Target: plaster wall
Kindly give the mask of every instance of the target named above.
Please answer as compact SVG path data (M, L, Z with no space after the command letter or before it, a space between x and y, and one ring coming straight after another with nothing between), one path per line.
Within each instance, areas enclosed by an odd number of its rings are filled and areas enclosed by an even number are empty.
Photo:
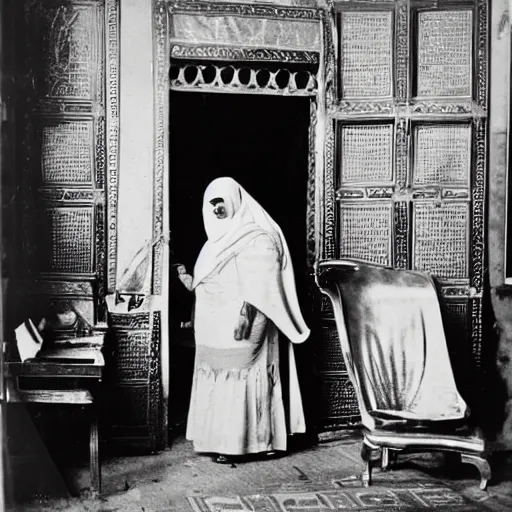
M508 0L497 0L493 5L490 31L491 47L490 90L490 123L489 146L489 198L488 219L489 279L492 288L502 285L504 280L504 258L506 191L507 159L508 116L510 60L510 35L507 29L500 31L500 23L508 8ZM494 300L493 304L496 314L500 316L504 314L500 301Z
M154 111L153 62L152 19L152 0L120 0L120 137L118 211L118 279L135 254L145 242L150 240L152 236L153 166L154 139L153 135Z
M507 201L506 196L508 167L509 110L510 72L510 22L506 23L509 7L509 0L497 0L492 2L490 32L489 30L491 58L490 63L489 159L488 186L488 241L488 271L492 305L499 335L496 362L508 402L505 406L505 422L499 435L501 441L512 447L512 296L497 292L498 287L503 285L505 277L506 205ZM491 341L484 339L484 343Z

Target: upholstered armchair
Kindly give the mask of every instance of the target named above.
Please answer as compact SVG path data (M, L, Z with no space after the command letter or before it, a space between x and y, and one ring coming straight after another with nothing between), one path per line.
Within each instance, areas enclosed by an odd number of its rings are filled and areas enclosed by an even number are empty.
M448 353L436 288L430 274L415 271L397 270L353 260L322 261L315 266L316 284L332 303L340 343L347 371L356 392L364 432L361 455L366 465L362 475L363 486L370 485L375 451L380 450L382 468L387 469L390 455L404 451L411 452L441 451L454 453L464 462L476 465L481 475L480 489L485 489L492 472L487 460L485 442L477 430L471 426L468 408L457 389Z

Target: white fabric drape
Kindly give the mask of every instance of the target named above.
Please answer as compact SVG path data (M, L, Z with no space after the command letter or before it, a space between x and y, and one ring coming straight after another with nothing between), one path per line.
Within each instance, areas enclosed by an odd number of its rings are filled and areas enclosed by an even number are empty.
M303 318L298 301L292 262L288 247L281 229L256 200L231 178L220 178L213 181L205 192L203 204L203 218L208 239L202 249L195 266L193 288L197 287L206 277L239 253L243 247L263 233L267 234L280 255L277 261L265 258L248 262L244 272L249 284L243 287L242 294L245 301L250 303L272 320L277 327L294 343L302 343L309 337L310 331ZM228 216L224 219L216 219L210 200L223 197Z
M220 453L234 455L286 449L287 433L304 433L306 428L292 342L301 343L306 340L310 332L303 319L298 302L290 253L281 229L257 202L231 178L220 178L211 183L205 192L203 204L204 225L208 238L196 262L192 287L196 295L194 326L196 345L196 358L190 407L187 428L187 439L192 440L196 451ZM279 367L278 329L288 338L288 395L286 400L289 404L288 425L286 420ZM249 303L258 310L248 339L236 340L234 334L243 302ZM219 212L220 201L226 213L217 217L213 209Z

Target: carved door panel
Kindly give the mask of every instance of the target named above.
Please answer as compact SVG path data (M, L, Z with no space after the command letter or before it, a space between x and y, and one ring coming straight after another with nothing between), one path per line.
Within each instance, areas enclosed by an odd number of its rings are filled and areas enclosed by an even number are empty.
M24 167L20 182L23 198L23 246L20 256L20 265L27 284L24 294L32 299L38 312L44 314L50 302L70 319L69 324L56 326L55 336L66 337L89 334L103 319L101 306L105 292L105 139L104 48L104 1L77 2L48 0L42 1L27 0L19 6L23 11L23 36L20 54L23 80L20 84L19 107L23 117L20 132L20 166Z
M23 246L20 256L20 267L26 280L25 301L34 304L35 313L45 314L53 303L61 313L58 317L72 320L44 336L59 339L106 332L107 327L104 303L105 293L115 289L117 195L118 93L117 73L118 61L119 0L27 0L18 6L24 24L22 54L23 80L20 84L20 118L20 164L24 167L20 182L23 210ZM112 336L108 339L104 351L107 363L105 371L107 420L111 437L130 443L142 444L154 450L163 445L163 419L160 358L160 320L156 313L151 319L148 315L133 327L130 318L111 319Z
M466 375L470 358L480 364L483 245L483 215L487 86L486 52L487 6L485 1L449 2L409 1L360 3L356 0L339 6L336 13L332 62L334 86L326 99L331 121L327 136L326 152L327 174L333 172L332 192L327 179L326 223L324 255L328 258L349 257L405 269L430 271L439 280L449 345ZM338 381L339 388L348 377L340 366L324 374L324 382ZM328 410L324 414L324 426L332 423L336 413ZM324 328L332 324L331 316L324 304ZM334 229L328 224L330 208L335 214Z
M447 340L459 385L470 401L474 400L480 390L474 388L473 370L481 365L484 228L484 209L486 158L487 103L487 3L483 0L462 3L440 3L438 8L413 4L411 11L411 33L415 34L411 76L409 165L410 219L411 225L410 268L429 271L436 277L440 284Z

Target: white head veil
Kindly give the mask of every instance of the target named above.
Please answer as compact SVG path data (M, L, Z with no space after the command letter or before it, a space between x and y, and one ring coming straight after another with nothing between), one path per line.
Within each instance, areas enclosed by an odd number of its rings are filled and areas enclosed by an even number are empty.
M266 284L276 290L265 290L261 298L255 297L253 301L247 300L269 317L283 333L296 343L304 342L309 335L309 330L304 322L298 301L292 262L288 247L281 229L255 199L248 193L232 178L225 177L214 180L206 189L203 201L203 219L208 239L201 251L195 266L193 288L197 286L216 269L225 264L245 247L252 240L263 233L269 236L279 254L278 274ZM219 220L215 215L210 201L216 198L223 198L228 217ZM268 297L272 297L270 305Z

